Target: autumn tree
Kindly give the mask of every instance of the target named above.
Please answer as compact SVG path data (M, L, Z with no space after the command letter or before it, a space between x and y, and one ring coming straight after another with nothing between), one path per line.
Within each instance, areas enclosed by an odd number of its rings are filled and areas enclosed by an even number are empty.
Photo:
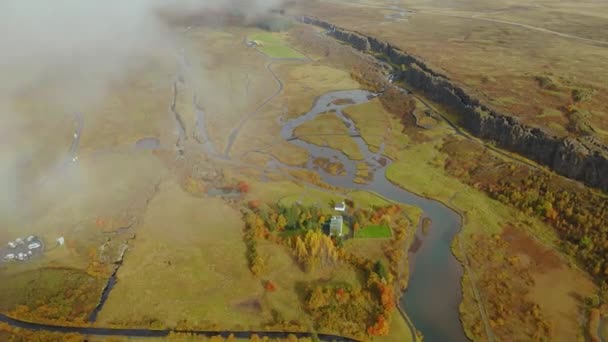
M272 292L276 291L276 286L272 281L268 280L269 281L265 281L264 286L264 287L267 292Z
M301 263L305 270L311 270L319 264L326 264L337 260L337 252L334 244L330 237L319 231L308 230L305 234L303 238L300 236L295 237L293 245L294 253L299 262Z
M384 264L381 260L378 260L374 265L374 272L382 279L388 280L388 273Z
M248 183L244 181L239 181L241 182L238 182L236 187L239 192L244 193L248 193L250 189L250 187Z
M368 334L374 336L384 336L388 335L390 327L390 325L388 321L384 316L385 315L379 315L376 320L376 321L373 326L368 327Z

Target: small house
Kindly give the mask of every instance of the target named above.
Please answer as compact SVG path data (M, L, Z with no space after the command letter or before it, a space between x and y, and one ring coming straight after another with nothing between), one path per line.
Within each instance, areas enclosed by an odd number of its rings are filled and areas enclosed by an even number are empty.
M339 215L335 216L332 216L330 223L329 235L338 237L342 236L343 230L343 217Z
M346 210L346 205L344 201L343 201L340 203L335 204L334 208L336 211L343 212Z

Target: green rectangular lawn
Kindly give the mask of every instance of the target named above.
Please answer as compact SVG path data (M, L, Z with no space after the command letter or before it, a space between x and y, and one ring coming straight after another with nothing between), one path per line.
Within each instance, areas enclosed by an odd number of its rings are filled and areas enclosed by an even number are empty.
M390 228L386 226L376 225L368 226L364 228L358 230L355 234L355 238L389 238L392 236Z
M272 58L291 59L301 59L305 57L298 52L288 47L283 45L266 44L262 47L258 48L261 52Z
M305 58L305 56L289 47L281 37L276 34L270 33L258 33L249 36L249 40L260 41L264 45L258 47L258 50L266 55L271 58L290 59L301 59Z

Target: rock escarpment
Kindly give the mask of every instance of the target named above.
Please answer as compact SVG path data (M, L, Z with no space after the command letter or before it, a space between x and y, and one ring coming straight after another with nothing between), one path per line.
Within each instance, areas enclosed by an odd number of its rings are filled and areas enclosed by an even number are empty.
M457 112L461 119L460 124L471 133L480 138L494 141L500 147L520 154L550 168L560 175L583 182L588 185L608 192L608 147L593 137L555 137L539 129L522 124L516 118L493 110L465 92L462 88L451 82L446 76L434 71L421 60L383 41L358 33L339 28L332 24L312 17L298 17L301 22L325 28L332 37L348 43L358 50L380 54L386 57L391 64L405 66L399 76L415 89L423 93L428 98Z

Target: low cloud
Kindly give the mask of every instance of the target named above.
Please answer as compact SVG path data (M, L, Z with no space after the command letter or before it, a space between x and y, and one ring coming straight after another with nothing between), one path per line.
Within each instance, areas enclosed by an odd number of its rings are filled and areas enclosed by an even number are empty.
M29 134L28 125L35 120L64 120L75 112L102 100L111 84L144 64L160 52L172 50L174 40L171 28L163 14L182 15L213 13L239 13L249 18L264 14L281 5L283 0L108 0L101 1L85 0L2 0L0 6L0 95L0 185L4 193L0 205L0 214L5 218L16 212L21 191L24 187L21 166L29 162L23 152L35 150L35 144L23 145L23 136ZM43 143L43 135L28 138ZM23 102L39 102L26 104L27 110L23 110Z

